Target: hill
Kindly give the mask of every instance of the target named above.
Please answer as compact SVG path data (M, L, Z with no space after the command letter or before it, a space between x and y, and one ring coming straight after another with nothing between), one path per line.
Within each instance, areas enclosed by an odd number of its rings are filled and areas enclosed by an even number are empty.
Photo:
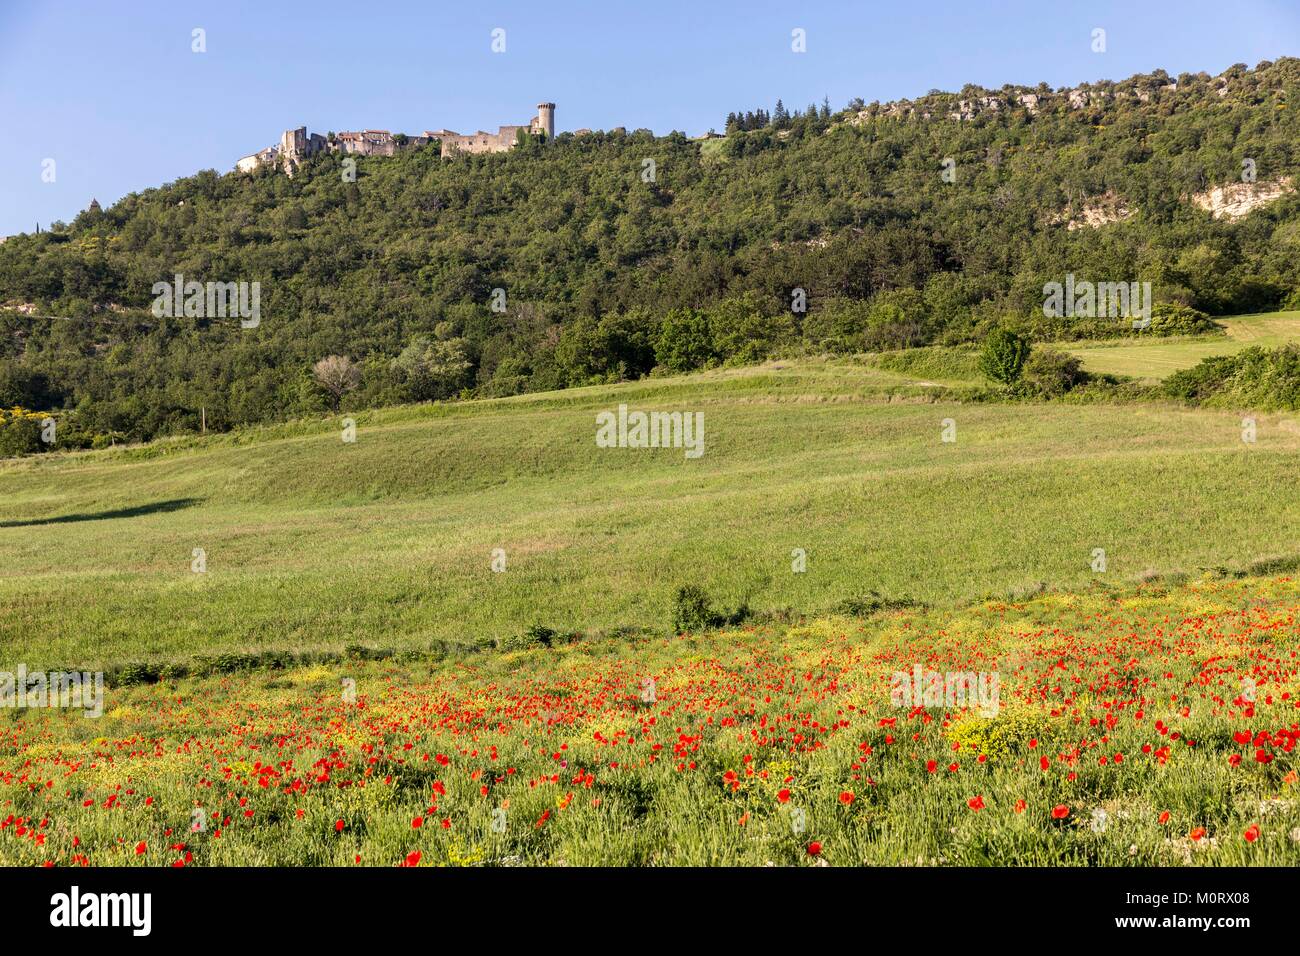
M0 247L0 350L0 404L59 412L65 447L290 419L329 404L308 373L314 361L334 353L360 364L360 385L342 398L344 410L465 395L489 397L636 378L658 367L677 372L806 352L837 353L977 341L994 323L1019 323L1042 340L1126 335L1126 322L1044 320L1042 285L1071 274L1097 281L1151 282L1156 302L1224 315L1296 306L1300 285L1295 192L1299 61L1290 58L1209 75L1155 73L1063 91L1021 88L934 93L905 104L856 104L837 113L735 117L726 139L701 142L640 131L570 135L498 155L441 159L435 145L390 158L363 158L351 183L334 155L309 159L292 179L265 168L254 175L202 173L82 214L69 226L11 238ZM153 286L178 274L193 282L259 282L261 322L253 329L229 319L155 317Z

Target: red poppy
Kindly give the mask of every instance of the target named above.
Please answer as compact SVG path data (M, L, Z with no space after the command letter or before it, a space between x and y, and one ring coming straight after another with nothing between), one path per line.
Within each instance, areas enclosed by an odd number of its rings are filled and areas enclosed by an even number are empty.
M807 853L811 856L816 856L820 854L822 849L822 844L817 841L812 841L807 848Z
M777 795L778 802L785 803L789 801L791 794L790 790L782 788Z
M1252 843L1259 839L1260 831L1258 826L1253 824L1244 831L1243 836L1246 841Z
M850 791L842 791L839 796L839 801L846 806L852 804L856 796Z
M985 808L985 804L981 794L976 796L976 797L968 799L967 803L969 808L974 811L978 811Z
M1070 811L1069 806L1062 804L1055 806L1052 810L1052 819L1064 819L1069 815Z

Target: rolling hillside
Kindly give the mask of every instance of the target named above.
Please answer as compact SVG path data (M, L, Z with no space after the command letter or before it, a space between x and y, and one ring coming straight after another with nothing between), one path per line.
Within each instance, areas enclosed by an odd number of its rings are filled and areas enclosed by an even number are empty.
M945 606L1039 589L1132 584L1143 575L1232 568L1295 553L1300 425L1285 415L1260 415L1257 444L1242 443L1239 414L1166 405L958 404L962 389L846 360L783 363L506 399L359 413L356 443L345 443L336 419L95 452L57 453L0 464L0 624L9 653L31 663L115 664L264 649L337 650L350 643L397 650L507 640L536 624L563 631L668 633L674 588L686 582L703 586L719 607L815 614L872 594ZM692 410L705 415L705 455L690 461L680 449L597 448L594 416L623 402L635 409ZM1108 553L1105 574L1090 570L1095 547ZM206 552L206 573L190 571L194 548ZM941 442L942 421L955 420L957 442ZM795 548L806 549L807 572L791 571ZM506 552L506 571L490 568L497 547Z

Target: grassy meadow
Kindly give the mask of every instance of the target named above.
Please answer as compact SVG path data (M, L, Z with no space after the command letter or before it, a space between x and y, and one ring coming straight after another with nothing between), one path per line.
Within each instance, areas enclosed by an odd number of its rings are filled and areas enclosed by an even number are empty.
M1240 414L1158 404L985 403L957 364L926 358L786 362L510 399L357 413L355 442L344 442L340 419L0 463L0 630L5 668L109 669L102 718L61 710L0 710L0 863L28 865L1067 864L1300 863L1296 769L1298 501L1300 426L1285 415L1259 415L1257 442L1242 442ZM692 461L679 449L597 448L594 415L618 407L704 412L706 454ZM996 717L959 705L900 707L891 676L914 667L1002 675ZM755 614L738 624L672 636L674 589L697 584L723 612L745 603ZM194 667L198 660L275 651L317 656L254 669ZM192 571L194 548L204 549L206 571Z
M1191 367L1212 356L1233 354L1250 346L1273 348L1300 340L1300 312L1285 311L1256 315L1233 316L1215 320L1225 327L1226 335L1185 337L1168 340L1157 338L1135 344L1125 340L1081 344L1063 349L1082 360L1086 370L1094 373L1124 376L1146 381L1160 380L1175 372Z
M358 415L356 443L344 443L337 421L119 450L44 456L0 464L0 621L8 654L33 666L105 665L126 660L169 661L203 653L342 648L351 642L398 650L508 638L537 623L564 632L667 628L673 589L684 582L701 585L723 606L817 614L865 593L951 606L992 596L1228 566L1296 553L1299 428L1284 415L1260 416L1256 444L1242 442L1239 415L1162 405L956 404L943 388L863 364L806 362L455 406L412 407ZM706 453L695 461L672 449L600 449L594 444L595 414L623 402L634 408L692 409L704 413ZM206 553L206 574L190 571L195 547ZM807 572L793 574L791 552L806 551ZM1097 547L1108 554L1104 576L1090 569ZM956 442L940 441L945 418L956 423ZM505 551L506 571L493 573L492 552Z

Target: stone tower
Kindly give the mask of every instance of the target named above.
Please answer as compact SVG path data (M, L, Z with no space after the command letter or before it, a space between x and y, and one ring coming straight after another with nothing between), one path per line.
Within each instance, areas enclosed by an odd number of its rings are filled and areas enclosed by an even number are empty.
M287 130L282 133L280 144L280 154L282 158L292 158L305 151L307 139L306 126L291 130Z
M551 102L538 103L538 124L541 130L545 132L547 142L554 141L555 134L554 113L557 104Z

